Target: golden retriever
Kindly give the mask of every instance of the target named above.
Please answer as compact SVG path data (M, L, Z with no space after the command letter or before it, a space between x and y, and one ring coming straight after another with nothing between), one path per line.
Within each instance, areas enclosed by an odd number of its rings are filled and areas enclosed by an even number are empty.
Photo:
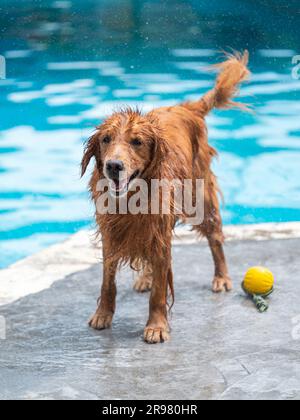
M104 192L97 188L98 182L107 179L117 201L126 194L126 201L130 195L131 186L138 179L145 181L151 190L151 180L181 180L190 179L194 181L198 179L204 180L204 222L192 227L196 232L207 238L211 249L215 266L215 274L212 287L214 292L230 291L232 288L223 248L224 239L218 199L218 187L216 178L211 169L211 162L217 153L208 143L205 116L215 108L244 107L230 99L237 94L239 84L249 77L247 50L243 55L235 54L226 57L226 61L216 66L219 72L215 87L198 101L179 104L175 106L156 109L144 115L137 110L127 109L114 113L101 125L87 143L82 162L82 175L85 173L91 158L95 158L96 163L90 182L90 190L95 204ZM116 211L115 214L96 212L96 220L103 245L104 270L101 294L96 312L90 321L90 326L99 330L111 327L113 316L115 311L116 291L115 275L119 266L128 263L133 267L144 267L144 273L134 286L139 291L151 290L149 317L144 333L144 340L148 343L157 343L167 341L170 337L170 330L168 320L168 295L169 289L174 299L171 247L173 230L178 219L186 223L186 214L177 215L174 210L167 214L163 213L155 214L133 214Z

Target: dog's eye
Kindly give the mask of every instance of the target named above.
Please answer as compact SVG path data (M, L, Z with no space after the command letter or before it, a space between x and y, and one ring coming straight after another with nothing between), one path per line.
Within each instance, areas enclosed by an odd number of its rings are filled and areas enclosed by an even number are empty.
M136 138L131 141L131 145L137 147L142 145L141 139L140 141L138 138Z
M102 142L105 144L109 144L111 142L111 138L108 136L107 136L103 138Z

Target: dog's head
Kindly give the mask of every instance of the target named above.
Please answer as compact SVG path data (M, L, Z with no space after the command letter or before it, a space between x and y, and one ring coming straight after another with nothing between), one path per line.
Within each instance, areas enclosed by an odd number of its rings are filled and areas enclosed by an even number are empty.
M98 128L96 132L88 141L82 161L82 174L83 176L92 157L95 157L99 174L107 178L110 183L110 187L114 193L123 194L127 192L136 178L155 178L155 173L161 162L166 156L167 150L161 131L153 115L149 114L144 116L138 111L127 110L115 114L109 118Z

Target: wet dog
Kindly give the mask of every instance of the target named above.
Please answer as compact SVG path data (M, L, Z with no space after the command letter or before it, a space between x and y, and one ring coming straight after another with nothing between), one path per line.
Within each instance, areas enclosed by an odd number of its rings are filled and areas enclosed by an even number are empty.
M127 109L113 114L101 125L87 143L82 162L82 175L84 174L90 161L94 156L96 163L90 183L92 197L96 204L104 193L97 186L100 180L107 180L109 192L117 200L128 200L132 193L132 188L138 180L143 180L148 186L151 193L152 180L180 180L184 186L184 180L192 180L194 187L196 179L204 180L204 220L192 227L196 232L207 238L211 249L215 266L215 274L212 288L214 292L230 291L232 288L223 248L224 238L218 200L218 186L216 178L211 169L211 163L217 152L209 145L205 117L215 108L244 107L232 101L237 92L239 84L248 78L248 52L241 55L237 54L227 57L226 61L216 66L219 72L215 87L198 101L182 103L175 106L156 109L144 115L137 110ZM113 214L96 212L96 220L103 245L104 270L101 294L98 307L90 322L90 326L99 330L111 327L113 316L115 311L116 289L115 277L118 267L123 264L129 264L133 267L144 267L144 273L134 286L139 291L151 290L149 317L144 333L144 340L149 343L156 343L168 340L170 333L168 319L168 291L174 297L171 246L173 229L178 219L186 224L187 216L183 210L181 214L176 213L173 206L170 212L126 214L117 211Z

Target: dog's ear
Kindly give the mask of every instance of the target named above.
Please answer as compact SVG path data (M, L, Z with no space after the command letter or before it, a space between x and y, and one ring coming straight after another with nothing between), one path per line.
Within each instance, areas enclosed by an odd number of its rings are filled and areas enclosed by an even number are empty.
M81 164L81 178L85 173L86 171L91 159L95 157L97 164L98 168L99 166L99 162L101 161L100 150L99 138L99 134L98 132L89 138L89 139L86 144L84 151L84 153Z
M166 162L168 158L169 152L168 144L167 143L163 136L159 131L155 131L152 137L152 143L151 160L147 172L152 179L160 179L163 173L163 168L164 162Z

